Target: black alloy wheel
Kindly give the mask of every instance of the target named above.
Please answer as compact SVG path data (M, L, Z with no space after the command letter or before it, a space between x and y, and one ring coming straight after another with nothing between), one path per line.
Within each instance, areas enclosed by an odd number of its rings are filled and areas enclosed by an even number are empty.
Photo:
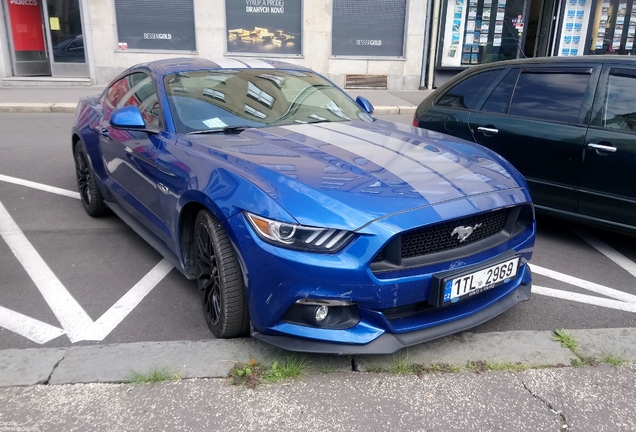
M108 209L104 202L93 172L84 149L83 143L80 141L75 144L74 154L76 177L78 189L83 206L86 212L91 216L100 216L107 213Z
M219 338L231 338L247 335L249 330L249 315L242 272L232 245L228 237L217 218L207 210L201 210L197 216L195 223L195 260L197 275L197 281L204 312L208 326L214 335Z

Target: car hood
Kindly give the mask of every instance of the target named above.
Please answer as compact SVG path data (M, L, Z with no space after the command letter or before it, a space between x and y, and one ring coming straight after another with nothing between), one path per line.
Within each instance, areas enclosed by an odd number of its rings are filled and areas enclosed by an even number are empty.
M239 134L213 135L192 135L188 137L193 143L200 144L214 157L221 158L230 163L231 169L257 186L275 200L296 220L303 225L320 226L356 230L378 219L451 201L526 187L524 180L505 160L487 149L450 136L405 125L378 120L373 123L347 122L305 124L245 130Z

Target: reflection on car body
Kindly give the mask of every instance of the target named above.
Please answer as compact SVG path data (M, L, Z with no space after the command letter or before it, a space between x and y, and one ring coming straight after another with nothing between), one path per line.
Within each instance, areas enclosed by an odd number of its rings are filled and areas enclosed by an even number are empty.
M478 325L530 297L531 279L529 265L535 238L534 212L525 181L514 168L495 153L450 136L371 118L371 103L359 98L357 104L330 82L306 68L274 61L225 59L218 61L175 59L137 65L118 76L102 95L81 100L72 139L80 195L86 212L96 217L110 208L199 287L206 321L216 337L252 336L290 350L343 354L386 353Z

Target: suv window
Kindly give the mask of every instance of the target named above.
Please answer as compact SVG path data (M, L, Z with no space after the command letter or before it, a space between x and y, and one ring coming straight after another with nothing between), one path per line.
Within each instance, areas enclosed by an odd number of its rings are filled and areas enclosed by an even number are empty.
M519 74L519 69L513 69L506 74L506 75L493 91L484 104L481 111L506 114L508 110L513 90Z
M578 123L580 112L591 75L591 70L579 73L575 71L548 71L544 69L535 71L522 71L517 82L510 107L509 114L518 116L571 123Z
M609 128L627 130L632 131L636 131L636 96L636 71L616 69L611 69L609 77L606 99L604 104L602 126Z
M450 89L439 99L435 105L443 107L467 109L474 109L481 95L488 89L491 84L501 73L501 69L496 70L492 70L480 73L462 81Z

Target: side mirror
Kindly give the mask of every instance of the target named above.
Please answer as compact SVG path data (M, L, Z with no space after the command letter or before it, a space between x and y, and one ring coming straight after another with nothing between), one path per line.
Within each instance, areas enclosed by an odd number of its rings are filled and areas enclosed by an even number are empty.
M146 125L139 109L135 106L125 106L114 111L111 116L110 121L111 126L117 129L130 130L128 129L144 131L146 130Z
M374 109L373 105L365 98L359 95L356 99L356 103L366 112L369 114L373 113Z

